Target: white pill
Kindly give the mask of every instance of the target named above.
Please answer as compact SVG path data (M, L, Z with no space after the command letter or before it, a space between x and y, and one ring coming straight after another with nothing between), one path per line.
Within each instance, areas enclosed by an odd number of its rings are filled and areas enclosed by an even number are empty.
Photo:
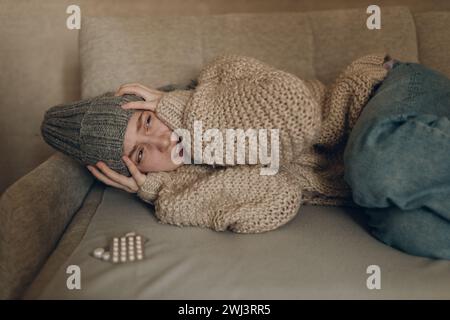
M142 260L143 259L143 255L142 254L138 254L137 257L138 260Z
M93 253L96 258L101 258L103 253L104 253L105 250L102 248L98 248L96 249L95 249Z
M118 257L114 256L113 258L113 262L116 263L118 262Z
M134 256L130 256L129 259L131 261L135 261L135 257Z
M126 262L127 258L126 260L126 256L121 256L120 261L122 262Z
M102 256L102 259L106 261L109 261L110 259L110 253L108 252L104 252Z

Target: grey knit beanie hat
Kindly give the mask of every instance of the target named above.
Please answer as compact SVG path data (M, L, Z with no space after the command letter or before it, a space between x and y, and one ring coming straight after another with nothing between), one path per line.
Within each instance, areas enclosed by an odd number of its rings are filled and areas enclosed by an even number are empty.
M52 107L46 111L41 127L41 133L45 141L51 146L77 160L84 165L94 165L99 161L103 161L112 169L126 176L131 176L126 164L122 161L124 136L129 119L135 111L122 109L121 105L127 102L140 100L144 99L135 95L126 94L122 96L114 96L114 92L108 92L96 97L65 104L60 104Z
M107 92L96 97L65 104L60 104L52 107L46 111L41 127L41 133L45 141L51 146L77 160L84 165L94 165L99 161L103 161L112 169L126 176L132 176L122 159L124 138L128 121L135 110L124 110L120 106L125 103L144 99L135 95L126 94L122 96L114 96L114 92ZM192 79L188 85L170 84L156 89L166 92L176 90L194 90L198 84L197 79Z

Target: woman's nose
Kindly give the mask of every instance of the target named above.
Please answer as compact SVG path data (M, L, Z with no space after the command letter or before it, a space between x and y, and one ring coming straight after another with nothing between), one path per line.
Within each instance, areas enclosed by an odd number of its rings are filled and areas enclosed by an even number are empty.
M171 132L168 133L166 132L159 135L150 135L147 137L147 141L151 144L155 146L162 152L163 152L169 148L170 148L173 142L171 140Z

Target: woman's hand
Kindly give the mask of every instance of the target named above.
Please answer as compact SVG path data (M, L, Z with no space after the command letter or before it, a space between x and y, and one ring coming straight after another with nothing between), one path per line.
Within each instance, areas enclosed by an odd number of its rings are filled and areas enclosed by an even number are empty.
M125 94L134 94L143 98L146 101L135 101L124 104L122 106L123 109L137 109L155 111L157 105L163 94L163 92L155 89L151 89L142 85L138 83L131 83L129 84L125 84L120 87L115 94L115 96L119 96Z
M127 157L123 156L122 158L126 164L129 170L133 177L128 177L118 173L110 168L103 162L99 161L96 165L96 167L88 165L87 167L92 174L101 181L110 186L118 188L126 191L130 193L137 193L139 189L144 183L146 179L146 175L140 172L133 162Z

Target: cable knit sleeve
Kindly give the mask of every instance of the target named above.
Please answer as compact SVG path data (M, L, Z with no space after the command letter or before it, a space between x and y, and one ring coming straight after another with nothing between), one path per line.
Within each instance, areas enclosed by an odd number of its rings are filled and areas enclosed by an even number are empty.
M386 76L388 71L383 66L384 62L389 59L389 54L385 53L367 55L355 60L348 66L341 73L327 91L324 101L322 127L321 133L317 143L327 148L333 148L345 139L350 130L352 129L364 107L371 96L376 85L380 83Z
M157 114L171 127L183 127L191 133L190 150L195 159L194 128L195 121L199 121L203 133L210 129L217 131L223 139L219 143L214 137L209 141L203 139L198 146L204 151L211 142L218 142L218 152L210 152L211 157L201 159L201 163L214 164L225 166L239 164L264 164L255 149L260 133L267 139L267 149L266 156L270 159L272 155L272 143L275 148L278 136L279 152L279 164L283 165L293 160L303 149L308 147L317 136L320 129L321 111L314 92L310 90L308 84L292 74L275 68L255 58L232 54L223 54L214 59L203 68L198 78L198 87L192 92L178 91L164 94L157 107ZM227 129L240 129L245 136L238 137L227 134ZM245 151L243 158L243 162L238 163L238 153L241 149ZM250 150L254 150L256 157L249 159ZM273 137L270 129L279 129L278 133L274 131L277 136ZM247 129L255 129L253 138ZM259 132L259 128L268 130ZM241 134L234 130L235 135ZM227 159L227 149L230 155Z
M184 124L182 123L184 110L187 104L192 95L192 90L175 90L170 92L164 93L157 105L157 106L155 111L159 119L163 121L167 126L173 130L177 128L183 128Z
M295 217L301 204L301 190L287 174L280 172L273 176L260 175L256 167L248 166L216 168L207 175L200 178L175 192L163 191L155 202L155 213L161 223L182 226L194 226L212 229L218 231L228 230L240 233L259 233L275 229L285 224Z
M139 187L137 194L138 197L145 202L154 204L153 203L158 197L161 190L165 187L173 183L173 179L171 177L172 173L166 172L150 172L146 174L146 179L143 185Z

